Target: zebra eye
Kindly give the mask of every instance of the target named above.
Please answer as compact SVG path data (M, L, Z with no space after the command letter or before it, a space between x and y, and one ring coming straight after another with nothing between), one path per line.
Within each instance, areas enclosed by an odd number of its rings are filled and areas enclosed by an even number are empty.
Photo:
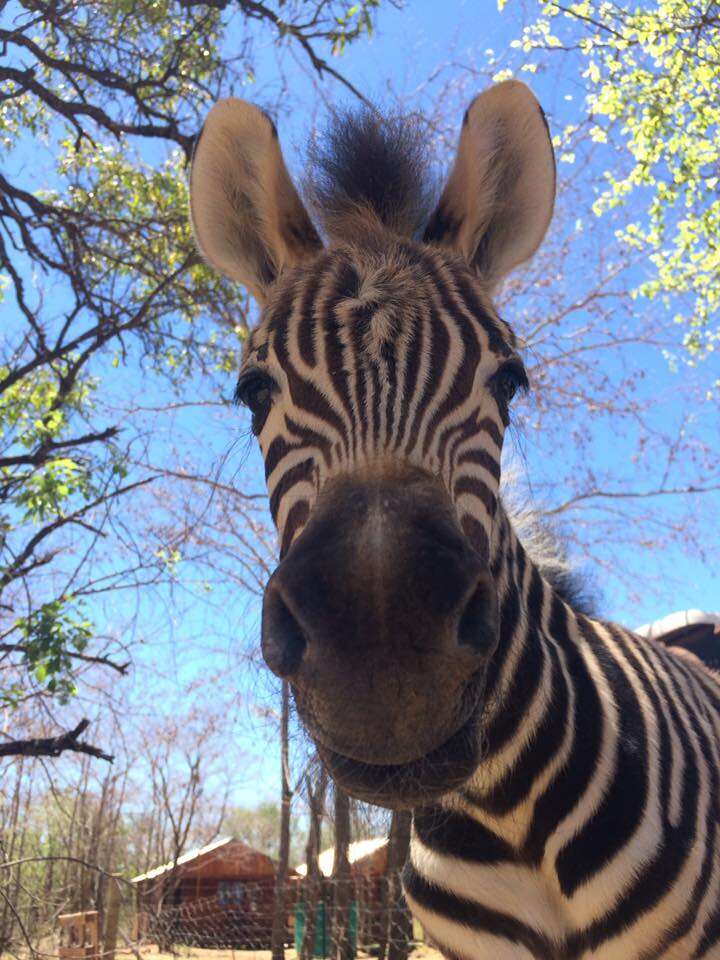
M257 436L262 429L269 413L272 402L272 396L277 388L275 381L266 373L256 370L251 370L241 376L236 387L234 398L235 402L247 407L252 415L251 430Z
M519 389L527 390L529 386L527 375L523 365L516 361L511 361L500 368L493 379L493 387L496 397L504 406L508 406Z

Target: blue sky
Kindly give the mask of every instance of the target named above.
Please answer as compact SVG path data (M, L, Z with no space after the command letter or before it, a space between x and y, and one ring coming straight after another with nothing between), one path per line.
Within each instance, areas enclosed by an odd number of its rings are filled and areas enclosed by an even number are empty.
M612 331L612 310L607 318L610 333L593 329L593 316L578 310L542 355L558 362L564 392L573 381L563 356L604 338L591 383L578 382L578 396L569 398L566 414L545 414L541 399L520 405L508 453L522 487L536 502L552 507L566 500L573 488L567 477L592 475L603 489L650 491L666 469L654 452L663 449L657 435L672 436L684 422L698 443L716 443L720 430L717 401L699 403L705 385L712 379L708 368L671 370L661 346L678 347L682 331L673 328L659 306L639 302L630 310L618 311L618 330ZM136 653L140 667L134 679L126 681L126 701L132 711L171 709L185 683L197 682L198 696L232 712L237 692L241 697L232 745L239 758L234 800L248 805L277 793L277 754L264 735L258 709L272 708L274 687L268 676L249 667L247 658L257 647L259 619L258 600L219 583L205 595L195 581L205 575L181 562L174 591L153 590L135 606L122 594L97 607L96 616L119 625L136 617L137 631L146 641ZM535 12L535 4L513 0L501 15L494 2L410 0L403 11L381 5L374 36L354 44L334 63L370 100L432 112L441 96L444 111L459 126L464 106L493 73L511 61L517 68L522 61L516 52L506 61L510 42L520 34L522 10ZM574 560L589 573L600 595L603 614L631 627L683 607L720 608L720 582L713 552L720 514L720 494L698 496L690 506L672 497L617 502L627 511L619 517L611 500L563 517L564 531L582 541L597 523L608 534L594 535L591 555L574 548ZM245 442L247 426L243 413L218 404L214 408L186 406L171 418L147 422L159 457L179 456L186 467L222 464L222 477L255 491L263 489L262 468L256 446ZM275 107L282 82L288 88L278 114L281 141L291 170L300 175L307 133L330 106L354 101L338 84L329 83L319 96L306 63L284 55L281 80L277 57L265 34L259 33L255 53L257 83L227 91ZM557 235L568 240L559 291L568 302L586 290L588 262L595 263L612 241L612 221L577 220L569 200ZM545 61L545 69L525 76L543 104L555 132L580 115L584 93L576 59L568 53ZM642 546L636 530L626 538L631 521L647 529L647 539L666 538L668 527L690 521L702 531L707 554L689 553L673 541L660 550ZM163 387L126 366L121 389L104 397L109 408L142 396L146 405L168 399ZM593 389L620 396L631 381L638 414L619 423L612 414L593 409ZM558 167L562 187L584 163L588 186L574 182L570 196L581 198L609 157L598 150ZM232 393L232 379L190 382L182 400L219 399ZM660 344L607 344L609 338L652 328L656 318ZM670 466L668 486L693 483L697 468L686 459ZM523 323L543 300L532 291L512 303ZM553 398L553 364L537 371L548 397ZM637 263L624 274L636 283L644 268ZM239 25L227 35L229 46L241 38ZM151 682L154 707L147 707L147 690ZM512 324L513 310L503 315Z

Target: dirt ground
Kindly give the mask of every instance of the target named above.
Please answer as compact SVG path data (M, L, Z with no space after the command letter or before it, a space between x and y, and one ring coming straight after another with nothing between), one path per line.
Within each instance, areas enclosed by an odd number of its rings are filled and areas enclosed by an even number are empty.
M218 950L178 946L175 954L160 953L156 945L149 945L140 949L143 960L201 960L271 960L270 950L261 951L239 950ZM410 952L408 960L444 960L438 950L419 942ZM54 943L41 944L40 956L46 958L58 957ZM116 951L116 957L126 960L136 960L137 954L133 951L121 948ZM295 949L285 949L285 960L298 960ZM359 949L356 955L357 960L373 960L373 956ZM12 957L8 954L0 954L0 960L17 960L17 956Z
M155 946L141 952L151 960L271 960L271 951L216 950L187 947L178 947L176 955L159 953ZM409 960L443 960L442 956L437 950L424 944L418 944L410 953ZM285 960L297 960L296 951L288 948L285 952ZM356 960L371 960L370 956L362 951L358 951ZM124 957L127 951L118 951Z

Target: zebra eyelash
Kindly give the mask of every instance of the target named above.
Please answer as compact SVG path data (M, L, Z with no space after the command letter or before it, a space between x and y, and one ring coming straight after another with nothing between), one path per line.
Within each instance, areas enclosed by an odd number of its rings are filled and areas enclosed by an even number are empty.
M251 432L258 437L270 412L274 395L278 389L277 383L271 375L261 369L251 368L241 374L235 389L234 398L235 402L247 408L251 414Z
M508 407L515 394L519 392L526 394L530 391L529 379L523 363L518 359L512 359L503 364L496 372L491 379L490 384L498 400L503 406ZM509 395L505 396L504 391L508 393L508 383L510 386Z
M277 389L277 384L273 377L260 368L251 368L240 373L233 395L233 403L238 406L251 406L251 398L254 391L266 389L273 394Z

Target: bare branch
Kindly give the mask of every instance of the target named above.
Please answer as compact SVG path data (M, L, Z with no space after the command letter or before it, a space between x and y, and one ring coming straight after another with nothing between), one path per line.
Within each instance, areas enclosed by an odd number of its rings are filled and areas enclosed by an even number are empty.
M113 763L114 757L97 747L78 739L91 723L86 717L78 723L76 727L69 731L54 737L13 740L0 744L0 756L57 757L66 752L72 752L85 754Z
M625 490L601 490L597 489L577 494L558 506L542 511L547 517L563 513L580 504L591 500L602 499L616 500L635 499L644 499L665 496L676 496L717 492L720 488L720 483L701 487L692 485L684 487L659 489L643 491Z

